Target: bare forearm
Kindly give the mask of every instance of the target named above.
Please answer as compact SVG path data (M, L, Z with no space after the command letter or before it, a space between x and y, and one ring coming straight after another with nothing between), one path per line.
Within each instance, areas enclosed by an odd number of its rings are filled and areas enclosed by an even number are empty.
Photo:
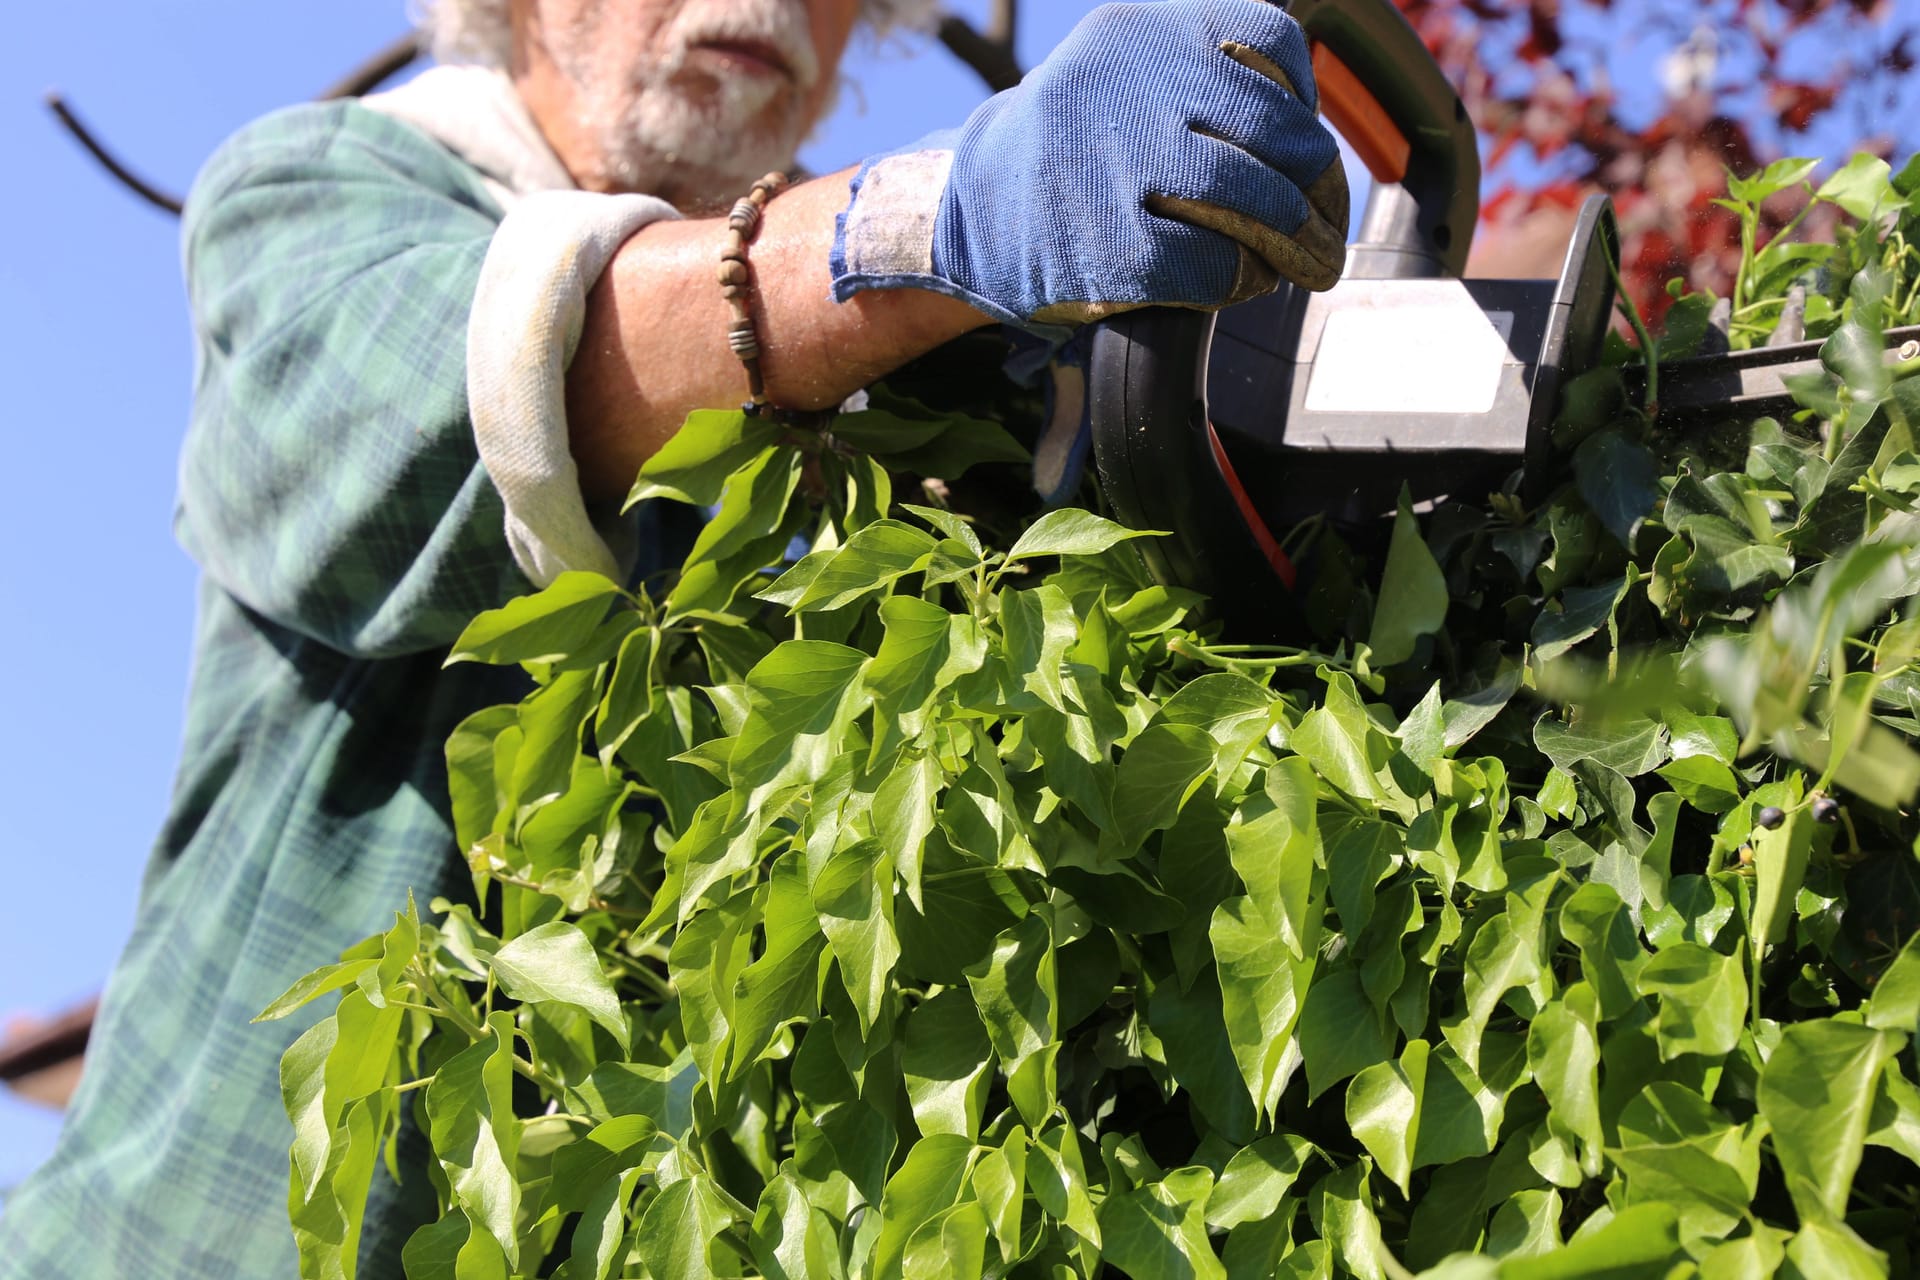
M567 403L571 444L586 496L601 499L624 493L637 470L695 409L733 407L745 400L745 372L725 343L729 312L715 280L725 219L654 222L625 244L590 295L581 344L567 375ZM797 186L769 204L751 255L757 290L755 309L769 398L785 407L826 408L899 365L990 320L952 297L916 290L867 291L840 305L830 296L829 255L836 215L846 205L849 173L843 172Z

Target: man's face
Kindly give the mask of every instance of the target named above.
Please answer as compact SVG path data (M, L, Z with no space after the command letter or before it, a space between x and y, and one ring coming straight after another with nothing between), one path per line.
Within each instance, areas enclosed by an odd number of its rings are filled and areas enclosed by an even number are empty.
M832 99L838 64L861 6L861 0L523 0L515 7L520 58L546 58L564 82L573 115L568 131L600 153L599 185L658 194L682 204L730 201L765 172L790 165L796 148Z

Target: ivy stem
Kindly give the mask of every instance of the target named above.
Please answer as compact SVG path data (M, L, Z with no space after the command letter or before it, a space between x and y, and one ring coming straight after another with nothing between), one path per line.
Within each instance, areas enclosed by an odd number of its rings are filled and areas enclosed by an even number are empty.
M594 895L589 895L587 902L588 907L621 918L639 920L646 919L650 912L621 906ZM556 896L539 883L504 871L490 870L484 873L497 882L528 890L548 896Z
M489 1033L444 997L430 977L415 963L408 967L415 976L417 986L432 1006L452 1021L473 1040L478 1041Z
M1182 638L1168 640L1168 652L1228 670L1267 670L1312 665L1324 665L1351 672L1352 665L1322 652L1278 646L1244 645L1210 646ZM1237 652L1264 652L1276 655L1269 658L1238 658L1227 655Z
M1609 246L1605 258L1615 290L1616 304L1625 316L1636 335L1646 371L1644 411L1650 419L1656 416L1658 403L1658 352L1653 340L1631 296L1624 285L1614 252ZM1739 303L1739 287L1737 282L1735 304Z
M675 993L670 983L652 970L643 965L625 966L609 970L609 977L613 979L629 976L637 978L656 995L663 1000L672 999Z
M558 1095L564 1092L564 1086L544 1073L534 1063L513 1053L511 1060L513 1068L518 1074L553 1094Z

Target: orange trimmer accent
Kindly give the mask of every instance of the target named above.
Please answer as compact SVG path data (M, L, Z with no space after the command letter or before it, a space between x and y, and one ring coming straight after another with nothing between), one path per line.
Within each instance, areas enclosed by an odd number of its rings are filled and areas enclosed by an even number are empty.
M1378 183L1399 183L1406 177L1411 149L1406 137L1359 78L1323 44L1313 45L1312 66L1319 93L1321 112L1352 147Z

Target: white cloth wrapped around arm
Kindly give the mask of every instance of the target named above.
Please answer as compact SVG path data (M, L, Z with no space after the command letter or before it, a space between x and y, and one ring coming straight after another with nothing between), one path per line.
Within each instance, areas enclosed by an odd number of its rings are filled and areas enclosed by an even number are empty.
M469 323L467 345L469 407L480 458L504 501L506 537L517 564L535 584L543 586L568 569L592 570L619 581L623 570L588 514L570 447L565 403L566 371L582 335L588 294L620 246L643 225L680 215L658 197L550 190L529 195L515 203L495 235L483 267Z
M491 67L436 67L393 90L364 99L362 105L419 128L478 169L507 213L488 250L469 320L467 346L469 408L480 458L504 501L506 537L519 569L541 587L568 569L588 569L619 579L622 567L588 514L569 447L564 375L582 334L587 296L623 241L649 222L681 216L666 201L643 195L606 195L579 191L530 116L507 75Z

